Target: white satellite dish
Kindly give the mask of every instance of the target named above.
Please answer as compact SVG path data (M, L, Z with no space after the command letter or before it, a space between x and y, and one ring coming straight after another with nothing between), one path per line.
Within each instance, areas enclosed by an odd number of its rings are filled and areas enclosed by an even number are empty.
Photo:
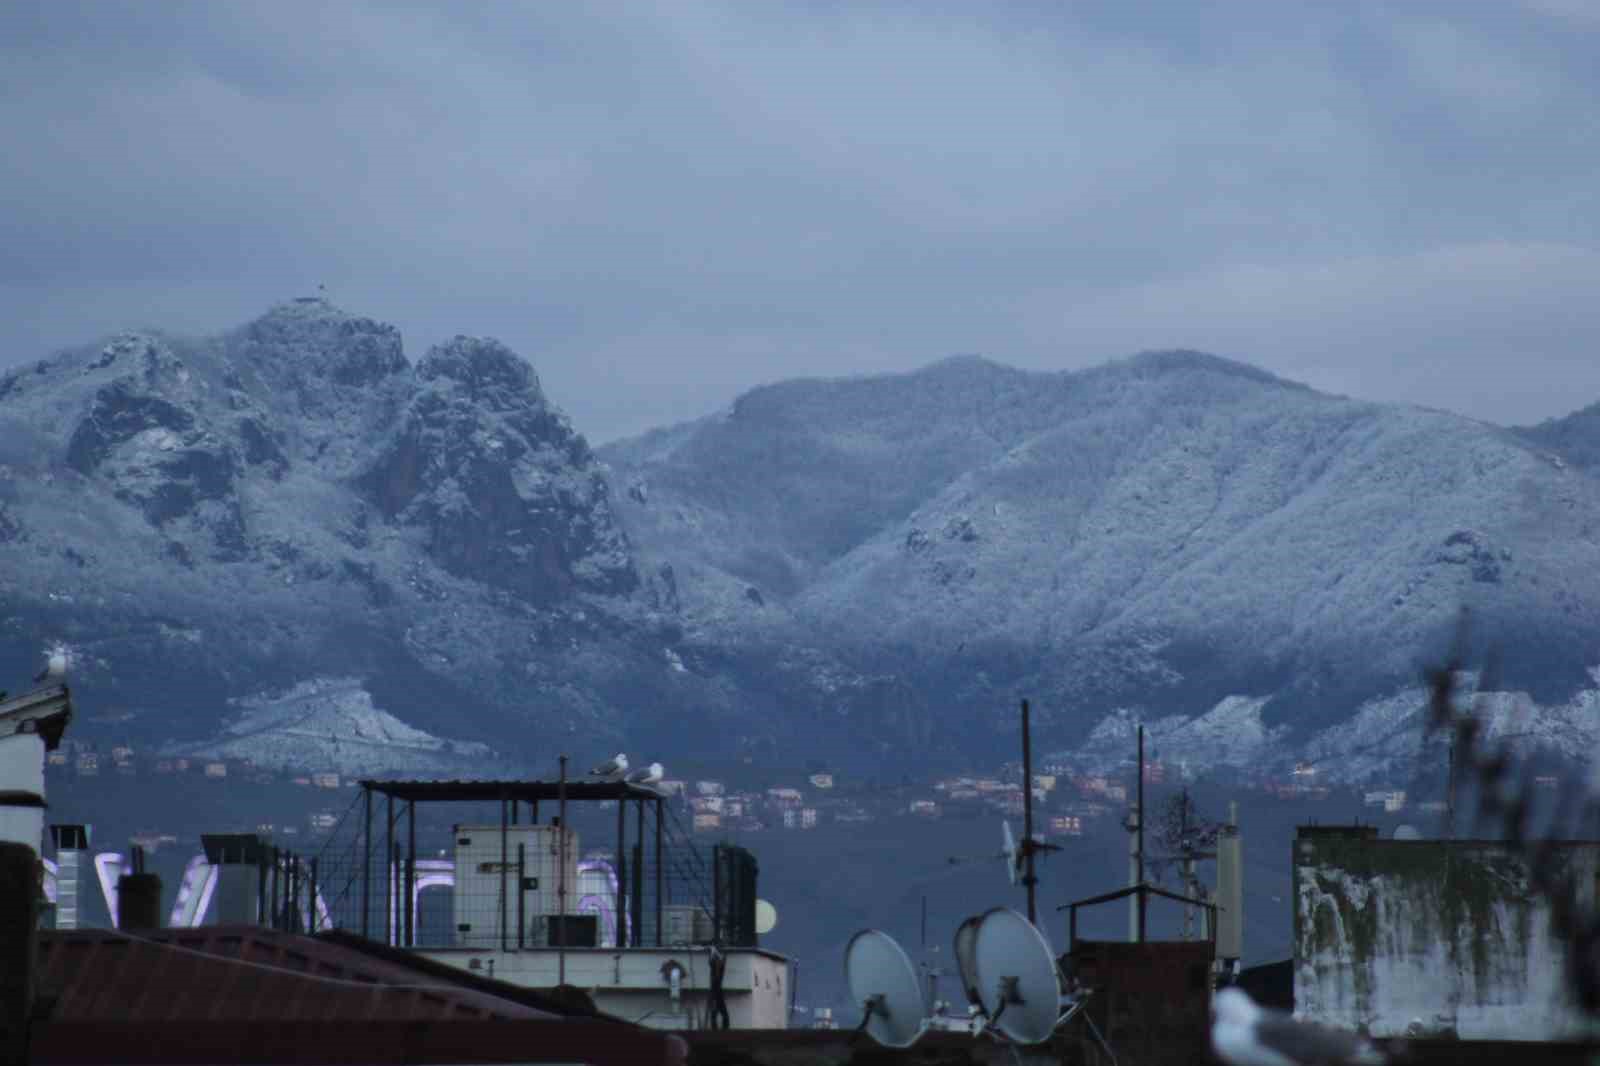
M986 912L979 925L976 941L976 966L979 989L990 1025L1017 1044L1030 1045L1046 1041L1055 1029L1060 1015L1061 997L1056 965L1051 949L1036 927L1017 911L1001 907Z
M958 972L968 1003L983 1009L983 999L979 989L976 966L976 941L981 915L966 918L957 929L954 939L954 951Z
M1003 847L1002 854L1006 862L1008 878L1011 885L1016 886L1018 873L1017 848L1014 836L1008 822L1003 821Z
M1396 827L1392 835L1394 840L1409 841L1422 840L1422 835L1416 827L1409 824L1403 824Z
M755 907L755 932L759 935L767 934L776 926L778 919L778 912L774 905L763 899L757 899Z
M924 1005L921 987L912 963L898 944L884 932L869 929L857 933L848 944L845 955L846 980L852 1000L866 1011L862 1026L875 1041L887 1047L902 1048L911 1046L924 1032Z

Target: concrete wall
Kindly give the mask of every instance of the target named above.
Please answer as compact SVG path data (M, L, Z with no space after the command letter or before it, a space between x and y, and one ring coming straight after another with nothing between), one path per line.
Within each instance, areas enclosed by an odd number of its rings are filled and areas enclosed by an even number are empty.
M1563 945L1551 935L1548 904L1530 892L1526 865L1499 842L1377 839L1369 834L1303 829L1293 848L1294 987L1296 1016L1383 1036L1403 1034L1415 1020L1431 1031L1453 1032L1463 1039L1545 1039L1579 1032L1585 1023L1566 990ZM1583 843L1567 846L1561 855L1588 902L1592 902L1600 860L1600 845Z
M569 949L565 952L565 982L589 993L598 1009L616 1017L660 1028L685 1028L689 1021L684 1006L700 1014L707 1007L710 976L708 951L679 948ZM732 1029L782 1029L788 1019L787 960L781 956L751 949L728 949L723 987ZM447 949L418 952L440 962L489 976L499 979L532 988L553 989L561 978L559 952L540 949L507 952ZM674 1006L661 968L673 960L686 971L679 1004Z

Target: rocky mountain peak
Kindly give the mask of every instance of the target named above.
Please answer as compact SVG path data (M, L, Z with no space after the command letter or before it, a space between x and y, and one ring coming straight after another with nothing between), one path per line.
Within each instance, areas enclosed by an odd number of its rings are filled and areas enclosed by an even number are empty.
M417 376L420 381L458 388L470 402L499 411L521 408L545 408L547 404L536 374L530 365L496 339L458 336L431 349L418 365Z
M274 308L238 332L238 355L273 382L291 381L303 387L331 384L360 388L369 387L409 369L398 328L366 317L354 316L319 297L302 297Z
M636 582L627 543L612 515L607 484L584 438L546 401L531 366L500 342L459 336L430 350L416 367L419 386L399 419L399 425L360 482L384 515L397 522L425 530L428 554L447 570L460 576L492 581L533 602L551 602L577 590L611 593L630 591Z

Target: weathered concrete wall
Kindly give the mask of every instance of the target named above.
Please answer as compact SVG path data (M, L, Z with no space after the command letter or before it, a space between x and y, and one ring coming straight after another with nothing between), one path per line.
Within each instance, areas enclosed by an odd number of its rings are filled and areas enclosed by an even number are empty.
M1546 1039L1583 1032L1585 1022L1565 989L1563 944L1552 936L1547 903L1530 892L1526 864L1496 841L1398 841L1305 828L1293 846L1295 1006L1297 1016L1383 1036L1403 1034L1415 1020L1431 1031L1452 1031L1464 1039ZM1592 901L1600 859L1600 845L1577 842L1561 853L1587 900Z

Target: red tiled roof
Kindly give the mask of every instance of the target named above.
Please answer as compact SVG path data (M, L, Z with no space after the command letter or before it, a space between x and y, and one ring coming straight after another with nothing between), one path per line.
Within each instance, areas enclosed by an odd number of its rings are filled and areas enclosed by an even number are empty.
M316 939L250 926L220 926L133 934L96 930L46 932L41 935L38 986L41 995L55 1000L49 1016L54 1021L318 1020L558 1019L557 1015Z
M670 1066L683 1063L688 1050L682 1038L595 1016L567 1017L529 1005L534 993L473 976L463 981L436 967L414 967L406 957L252 926L220 926L130 933L105 930L51 931L40 934L37 983L40 1010L30 1036L31 1061L41 1066L93 1063L162 1066L225 1062L268 1064L353 1064L592 1063L601 1066Z

